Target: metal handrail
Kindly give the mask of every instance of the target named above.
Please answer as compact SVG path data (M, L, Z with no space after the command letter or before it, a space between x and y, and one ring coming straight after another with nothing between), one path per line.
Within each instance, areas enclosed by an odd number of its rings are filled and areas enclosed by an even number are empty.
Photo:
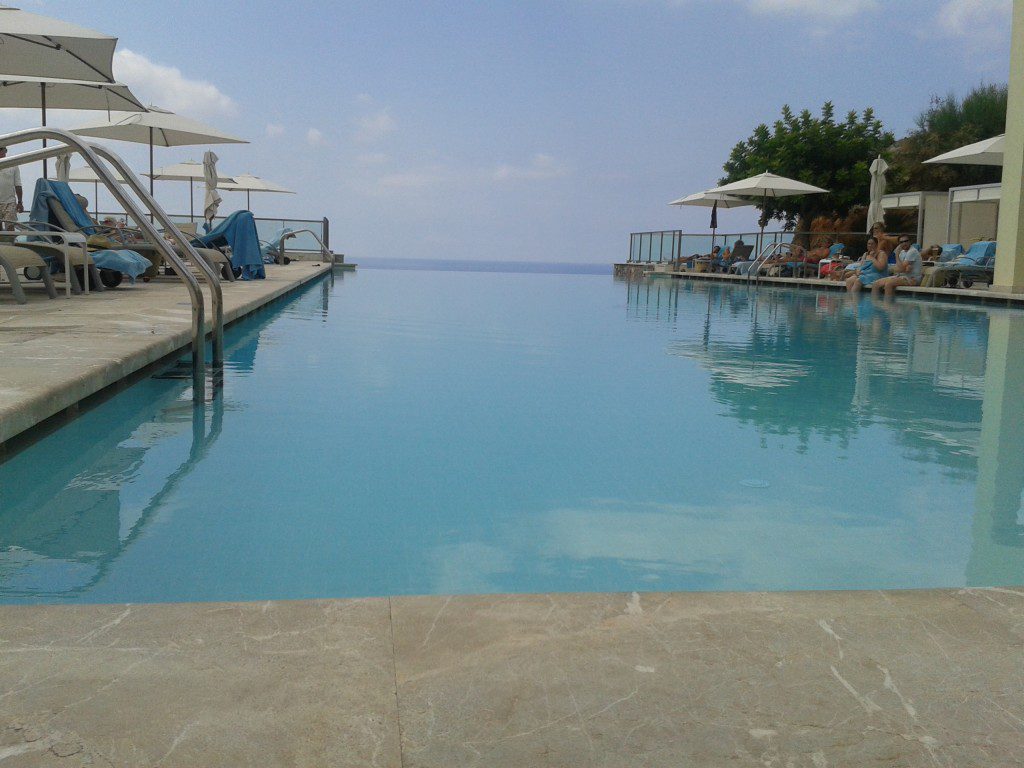
M214 368L219 369L223 367L223 296L219 278L212 266L199 255L192 243L174 224L125 163L107 148L94 144L89 144L91 149L114 166L163 227L165 232L169 232L192 262L202 273L211 290L212 322L212 347L211 361ZM166 241L158 232L156 236L162 245L166 245ZM149 229L156 232L151 221ZM173 252L173 248L166 249Z
M205 304L201 289L195 277L170 246L159 234L144 212L120 187L119 182L101 160L93 145L66 131L50 128L32 128L0 136L0 142L6 146L44 139L52 139L60 142L65 146L50 147L0 159L0 170L72 152L78 152L121 206L130 213L140 227L166 258L185 285L190 297L192 313L192 374L194 399L205 400ZM133 172L110 151L103 149L108 161L118 166L122 176L137 194L141 186ZM167 215L157 203L143 191L144 196L140 196L153 214L163 221L167 220Z
M278 245L278 256L276 262L282 265L285 263L284 244L287 239L293 238L302 233L309 233L317 241L321 248L321 256L324 258L330 258L333 264L333 254L316 233L310 229L299 229L283 234L280 239Z
M791 248L791 243L776 242L764 247L759 255L754 261L747 273L748 282L752 276L756 283L760 277L759 272L769 258L779 251L784 247Z

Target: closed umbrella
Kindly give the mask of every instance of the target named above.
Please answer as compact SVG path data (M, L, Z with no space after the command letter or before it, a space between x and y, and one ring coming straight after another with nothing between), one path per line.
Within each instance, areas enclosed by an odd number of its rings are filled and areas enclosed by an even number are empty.
M817 194L828 193L828 190L796 180L766 172L748 178L733 182L708 190L708 194L714 195L723 194L742 197L760 198L762 210L761 225L761 232L759 236L758 249L760 254L765 223L764 210L768 198L776 198L809 194Z
M146 112L138 113L124 113L112 115L110 119L73 128L71 132L79 135L145 144L149 144L150 174L150 192L153 193L154 165L153 146L165 147L230 143L249 143L243 139L229 135L203 123L151 105Z
M204 205L204 218L207 223L207 232L212 226L212 221L216 214L222 199L217 192L218 179L216 165L218 158L214 152L207 150L204 155L203 165L205 186Z
M194 217L194 184L196 180L205 181L204 164L193 160L183 162L157 169L151 174L144 174L156 180L183 181L188 181L190 189L190 219ZM219 176L219 182L228 181L235 181L232 177Z
M250 192L257 192L295 194L294 192L279 185L251 174L250 173L234 175L234 182L224 182L219 184L219 188L223 191L246 191L246 210L251 210Z
M55 169L57 180L66 183L69 181L70 173L70 154L65 154L59 156L56 160L55 165Z
M885 160L880 155L872 163L870 167L870 196L867 217L867 232L869 233L876 222L881 222L885 212L882 207L882 198L885 194L886 184L886 179L885 175L889 167Z
M966 164L1002 166L1005 149L1005 134L1003 134L961 147L929 159L923 162L931 164Z

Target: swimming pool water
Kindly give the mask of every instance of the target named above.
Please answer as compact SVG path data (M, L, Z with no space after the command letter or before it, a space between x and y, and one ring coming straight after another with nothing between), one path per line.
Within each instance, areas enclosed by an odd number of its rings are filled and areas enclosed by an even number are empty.
M1024 582L1024 312L899 298L893 305L825 293L665 280L623 282L607 276L389 270L341 273L228 330L225 388L203 411L194 411L186 382L155 378L142 381L0 465L0 602L85 602L277 599L401 594L619 590L760 590L1004 585Z

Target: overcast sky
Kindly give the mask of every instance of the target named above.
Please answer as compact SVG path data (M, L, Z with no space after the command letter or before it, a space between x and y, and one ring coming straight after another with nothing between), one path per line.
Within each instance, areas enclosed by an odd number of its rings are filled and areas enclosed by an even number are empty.
M873 106L889 130L902 135L934 94L961 93L978 84L1007 81L1010 0L564 0L371 2L134 0L25 0L20 7L98 29L120 37L114 73L144 99L251 139L251 145L216 147L224 173L249 171L299 191L295 196L252 196L255 214L331 219L333 247L354 261L371 256L604 262L620 261L627 253L629 232L652 229L706 230L708 211L667 207L668 200L715 185L730 149L760 122L773 122L783 104L815 110L831 99L839 112ZM157 192L172 210L187 210L186 186L164 182ZM756 216L740 209L719 214L723 230L750 228ZM203 147L157 150L157 165L201 157ZM38 124L28 111L3 111L0 123L5 129ZM141 171L147 166L144 148L114 144ZM67 128L96 116L87 113L57 115ZM244 206L244 195L224 193L226 209Z

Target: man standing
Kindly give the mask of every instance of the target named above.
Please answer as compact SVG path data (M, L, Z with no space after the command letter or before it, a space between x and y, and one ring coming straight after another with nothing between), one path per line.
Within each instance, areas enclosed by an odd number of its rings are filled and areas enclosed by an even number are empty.
M898 286L915 286L920 284L922 273L922 257L918 250L912 246L910 238L904 235L900 237L895 253L896 257L896 264L891 267L892 276L876 281L872 286L873 292L883 288L886 296L893 296Z
M9 168L0 169L0 230L13 229L13 225L7 223L17 221L17 214L24 212L23 199L23 191L19 166ZM7 156L7 148L0 146L0 160Z

